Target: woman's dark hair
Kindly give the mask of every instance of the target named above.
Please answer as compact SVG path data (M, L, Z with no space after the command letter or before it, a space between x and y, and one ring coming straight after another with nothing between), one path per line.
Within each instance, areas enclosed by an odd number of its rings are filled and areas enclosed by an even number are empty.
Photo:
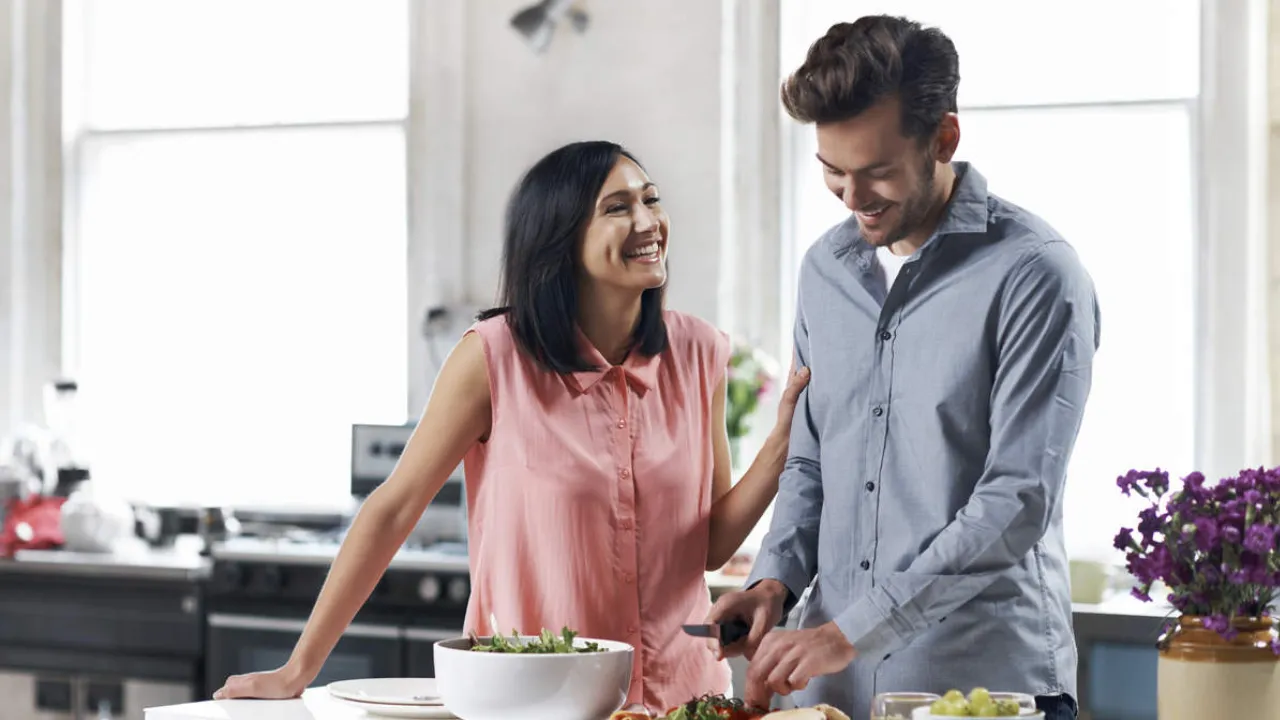
M479 313L479 320L504 315L520 347L544 367L558 374L599 369L582 355L578 346L577 323L579 304L576 269L579 243L594 213L597 197L619 159L625 157L640 165L638 160L618 144L605 141L591 141L568 144L544 156L523 176L509 200L506 214L502 272L497 307ZM652 357L667 349L667 333L663 319L664 287L644 290L640 316L633 335L635 352Z
M934 133L945 114L957 112L957 96L960 77L958 55L952 41L941 31L901 17L878 15L861 17L852 23L837 23L811 46L803 63L781 86L781 100L788 114L798 122L822 124L838 122L855 117L882 99L896 95L900 98L902 131L907 137L924 138Z

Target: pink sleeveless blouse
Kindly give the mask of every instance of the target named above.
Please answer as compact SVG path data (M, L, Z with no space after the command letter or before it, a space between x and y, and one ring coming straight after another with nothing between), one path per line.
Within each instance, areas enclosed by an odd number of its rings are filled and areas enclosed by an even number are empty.
M716 661L703 641L684 635L681 624L703 622L711 602L705 579L713 473L712 428L714 390L726 371L729 349L728 337L706 322L675 311L665 312L670 348L654 358L632 355L622 366L610 366L580 333L582 352L602 370L561 375L543 370L518 347L503 316L479 322L470 329L482 338L492 396L491 436L465 456L472 589L465 629L488 635L491 611L508 634L515 628L528 635L569 626L583 636L627 642L636 648L628 702L663 711L703 694L725 692L731 683L728 664Z

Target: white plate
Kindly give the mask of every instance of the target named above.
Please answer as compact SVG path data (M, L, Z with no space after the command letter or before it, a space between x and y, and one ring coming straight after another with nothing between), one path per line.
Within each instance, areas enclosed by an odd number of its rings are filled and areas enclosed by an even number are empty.
M334 696L333 701L348 707L357 708L364 711L366 715L373 717L406 718L425 720L457 720L455 716L442 706L420 705L405 705L374 703L355 701Z
M371 678L333 682L327 686L330 694L335 697L364 704L384 704L400 706L427 706L442 707L443 703L437 690L435 678Z

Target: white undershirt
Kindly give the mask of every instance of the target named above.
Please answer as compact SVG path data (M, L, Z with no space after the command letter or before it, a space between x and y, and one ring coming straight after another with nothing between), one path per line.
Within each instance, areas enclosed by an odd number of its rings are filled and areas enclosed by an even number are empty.
M911 256L900 256L895 254L887 247L877 247L875 251L880 276L884 284L886 294L891 288L899 272Z

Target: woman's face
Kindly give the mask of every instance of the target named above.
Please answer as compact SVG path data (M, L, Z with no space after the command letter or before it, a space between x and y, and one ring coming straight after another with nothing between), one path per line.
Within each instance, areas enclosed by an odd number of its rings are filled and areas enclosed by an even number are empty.
M660 203L657 187L636 163L623 155L618 161L606 180L598 196L580 246L580 266L587 281L639 292L661 286L666 282L666 255L669 220Z

